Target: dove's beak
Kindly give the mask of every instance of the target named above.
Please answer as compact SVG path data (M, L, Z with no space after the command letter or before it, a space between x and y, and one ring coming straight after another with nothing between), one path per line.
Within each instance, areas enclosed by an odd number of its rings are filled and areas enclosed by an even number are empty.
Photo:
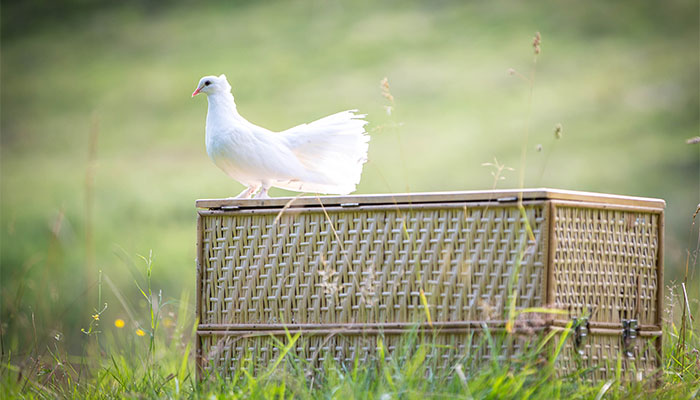
M192 93L192 97L193 97L200 93L200 92L202 88L200 87L199 87Z

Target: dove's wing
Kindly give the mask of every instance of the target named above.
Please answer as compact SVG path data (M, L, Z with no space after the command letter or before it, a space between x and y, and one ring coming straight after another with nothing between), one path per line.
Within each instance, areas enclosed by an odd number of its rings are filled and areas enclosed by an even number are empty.
M270 132L263 128L252 125L237 124L222 129L212 136L207 147L209 155L217 166L236 179L246 184L258 184L262 182L273 182L279 180L289 180L298 179L306 173L306 169L278 134Z

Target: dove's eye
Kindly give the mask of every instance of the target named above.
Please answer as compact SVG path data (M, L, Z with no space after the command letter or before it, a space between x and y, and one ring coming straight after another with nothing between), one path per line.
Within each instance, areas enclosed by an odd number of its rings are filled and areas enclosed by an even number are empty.
M208 86L212 83L210 81L206 81L205 84L205 86Z

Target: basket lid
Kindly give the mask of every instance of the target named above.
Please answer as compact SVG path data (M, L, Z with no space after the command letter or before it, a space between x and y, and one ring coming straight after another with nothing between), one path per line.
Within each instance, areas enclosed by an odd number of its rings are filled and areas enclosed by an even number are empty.
M360 194L340 196L320 196L308 195L292 197L281 197L266 199L239 199L235 198L215 199L202 199L196 200L196 207L207 209L230 209L300 207L337 206L384 205L439 203L462 202L516 202L521 195L524 201L541 200L558 200L588 203L597 203L621 205L659 209L665 209L665 201L661 199L626 196L598 193L543 188L528 189L492 190L436 192L385 194Z

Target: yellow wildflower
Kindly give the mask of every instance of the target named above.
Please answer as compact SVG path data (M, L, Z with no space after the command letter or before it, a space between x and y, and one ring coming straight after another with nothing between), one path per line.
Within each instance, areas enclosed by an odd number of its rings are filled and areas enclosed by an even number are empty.
M114 322L115 327L119 328L123 328L125 325L125 321L121 319L116 319Z
M99 321L99 314L96 314L92 315L92 317L95 321Z
M136 331L136 335L139 336L145 336L146 333L141 329L137 329Z

